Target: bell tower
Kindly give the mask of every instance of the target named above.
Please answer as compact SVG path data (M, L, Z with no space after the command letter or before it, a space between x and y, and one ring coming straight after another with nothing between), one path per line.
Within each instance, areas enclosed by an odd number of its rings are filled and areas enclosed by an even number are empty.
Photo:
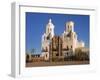
M51 39L54 35L54 26L51 19L49 19L49 21L47 25L46 26L46 35Z

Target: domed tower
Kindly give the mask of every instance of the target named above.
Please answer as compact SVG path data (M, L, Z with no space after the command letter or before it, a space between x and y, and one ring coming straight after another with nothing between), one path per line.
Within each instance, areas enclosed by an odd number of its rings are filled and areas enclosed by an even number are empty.
M66 32L74 32L74 22L72 21L70 21L66 23Z
M51 19L49 19L49 21L47 25L46 26L46 32L42 35L42 39L41 48L42 52L41 56L45 58L43 59L47 60L45 61L49 60L49 47L51 40L54 36L54 26Z
M49 21L47 25L46 26L46 31L47 39L51 39L54 35L54 26L51 19L49 19Z

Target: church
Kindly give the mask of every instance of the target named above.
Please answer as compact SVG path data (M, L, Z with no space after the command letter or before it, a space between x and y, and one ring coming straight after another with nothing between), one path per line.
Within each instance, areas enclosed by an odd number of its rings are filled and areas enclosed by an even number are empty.
M48 61L52 59L52 58L56 58L57 60L57 58L62 59L64 59L64 57L70 56L75 54L75 49L79 48L83 48L85 47L85 43L83 41L79 41L78 38L77 34L74 30L74 24L76 24L72 21L69 21L64 24L66 25L65 28L64 32L60 35L55 35L54 31L55 27L55 26L50 18L46 26L46 29L43 35L42 34L41 45L41 50L42 52L40 56L43 57L44 57L45 61Z

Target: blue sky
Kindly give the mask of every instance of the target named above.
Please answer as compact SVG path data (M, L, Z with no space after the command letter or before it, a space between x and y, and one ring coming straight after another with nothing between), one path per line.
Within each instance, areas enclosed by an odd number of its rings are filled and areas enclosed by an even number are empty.
M88 46L89 48L89 15L78 15L74 14L76 15L72 14L61 14L45 13L40 13L26 12L26 51L30 51L33 47L35 49L36 53L41 53L41 38L44 32L45 32L46 26L50 18L52 19L52 23L55 25L55 29L54 30L56 35L60 35L64 32L65 28L65 26L66 22L71 21L73 21L75 24L74 30L77 34L78 36L78 40L81 40L85 42L87 48Z

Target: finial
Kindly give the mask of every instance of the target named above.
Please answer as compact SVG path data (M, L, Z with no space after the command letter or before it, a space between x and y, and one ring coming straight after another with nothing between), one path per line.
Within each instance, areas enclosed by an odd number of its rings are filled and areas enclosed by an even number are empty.
M52 21L50 17L49 22L50 24Z

